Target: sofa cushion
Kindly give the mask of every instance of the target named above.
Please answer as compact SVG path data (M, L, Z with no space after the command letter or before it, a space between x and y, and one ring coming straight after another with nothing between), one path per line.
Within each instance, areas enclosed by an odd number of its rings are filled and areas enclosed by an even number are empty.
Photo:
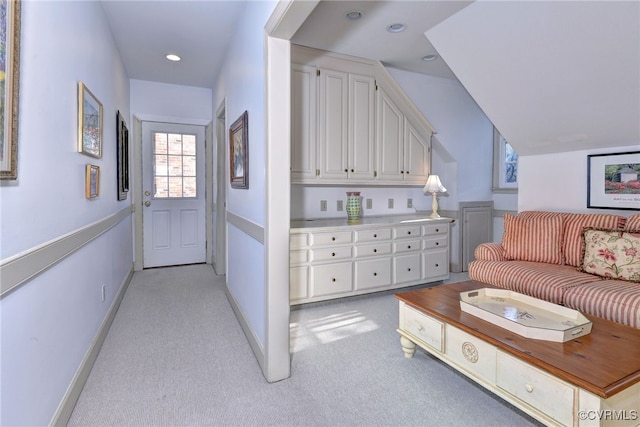
M508 214L504 214L504 231L502 242L506 257L511 260L540 262L558 264L562 264L562 217L558 216L547 218L522 218Z
M610 320L640 329L640 284L632 282L619 280L602 280L567 289L564 298L564 304L568 307L579 311L588 317L592 315Z
M601 229L585 228L582 237L584 249L583 263L579 266L579 270L607 278L626 280L640 282L640 232Z
M637 215L632 215L631 217L627 218L625 226L625 230L640 230L640 214L635 214Z
M517 215L520 217L529 219L533 218L550 219L560 215L563 219L563 226L562 249L565 264L571 265L577 267L581 264L583 251L581 236L584 227L590 227L614 229L622 229L627 218L618 215L608 214L588 214L566 213L539 211L523 211Z
M503 261L507 261L504 249L501 243L495 242L489 242L480 244L475 248L474 253L474 259L484 260Z
M558 304L562 304L565 291L570 288L590 282L604 281L600 277L577 271L574 267L563 265L523 261L494 261L474 260L469 265L469 278L499 287L511 290Z

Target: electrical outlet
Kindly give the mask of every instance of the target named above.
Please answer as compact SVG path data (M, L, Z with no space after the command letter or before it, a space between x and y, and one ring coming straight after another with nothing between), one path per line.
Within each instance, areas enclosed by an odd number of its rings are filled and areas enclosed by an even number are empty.
M407 201L407 208L413 208L413 205L412 198L408 198Z
M343 211L343 200L338 200L337 203L337 211Z
M394 199L390 198L389 200L388 198L388 207L389 209L393 209L394 207Z
M327 201L325 200L321 200L320 203L320 210L323 211L327 211Z
M104 302L105 302L106 298L106 285L103 284L101 287L101 301Z
M366 209L372 209L372 199L366 199Z

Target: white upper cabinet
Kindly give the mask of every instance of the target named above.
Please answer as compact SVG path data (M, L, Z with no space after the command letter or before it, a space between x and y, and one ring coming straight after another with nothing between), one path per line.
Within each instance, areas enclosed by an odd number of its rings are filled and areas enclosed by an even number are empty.
M292 88L291 93L291 178L298 181L315 178L317 167L317 84L316 67L293 64L291 71Z
M292 89L291 160L291 182L310 184L398 184L425 185L429 170L431 127L399 88L381 64L375 62L293 45L292 54L293 63L291 74Z

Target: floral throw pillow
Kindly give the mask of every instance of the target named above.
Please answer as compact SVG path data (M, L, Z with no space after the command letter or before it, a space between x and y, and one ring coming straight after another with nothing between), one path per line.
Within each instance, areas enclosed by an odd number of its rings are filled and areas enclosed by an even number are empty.
M597 229L585 227L583 231L584 253L583 262L578 270L607 278L624 280L636 282L640 282L640 231Z

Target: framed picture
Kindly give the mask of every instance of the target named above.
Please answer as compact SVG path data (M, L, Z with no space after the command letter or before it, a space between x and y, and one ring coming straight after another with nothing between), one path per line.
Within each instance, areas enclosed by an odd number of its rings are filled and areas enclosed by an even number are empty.
M19 98L20 19L20 9L21 5L20 0L0 1L0 17L3 21L0 26L0 119L1 123L0 148L0 179L17 179L18 124Z
M127 125L122 115L118 110L116 115L117 157L117 176L118 200L126 200L129 189L129 137Z
M102 141L103 109L100 102L82 82L79 82L78 91L78 151L89 156L97 158L101 158L102 154Z
M249 166L248 137L248 112L246 111L231 125L229 138L230 144L230 180L232 188L249 189Z
M595 208L640 210L640 151L634 152L588 155L587 175L587 208Z
M99 166L88 164L86 165L85 180L85 193L87 199L91 199L99 196L100 180L100 170Z

